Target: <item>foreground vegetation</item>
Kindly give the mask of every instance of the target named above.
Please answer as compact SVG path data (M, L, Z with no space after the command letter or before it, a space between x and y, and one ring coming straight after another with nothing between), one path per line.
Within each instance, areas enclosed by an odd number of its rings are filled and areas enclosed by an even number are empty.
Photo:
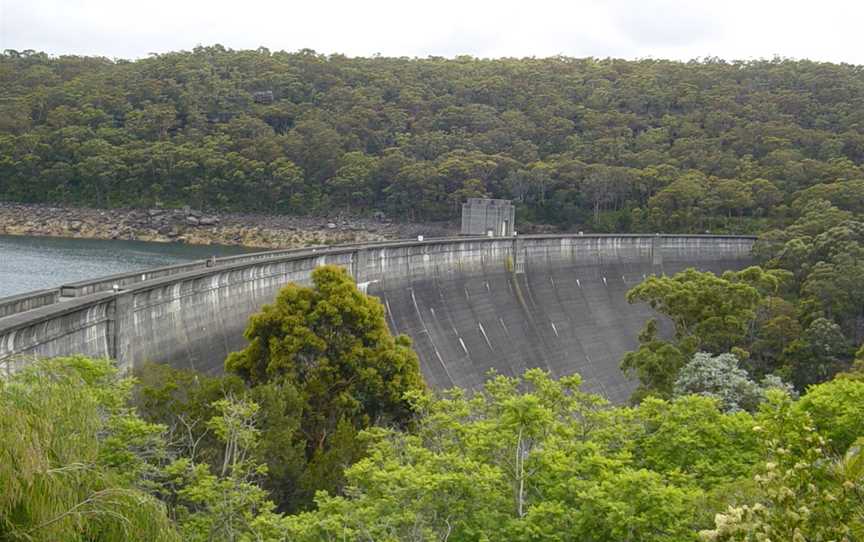
M4 489L0 503L0 536L5 540L364 540L391 541L542 540L565 541L862 540L864 530L864 460L858 435L864 434L864 379L843 378L815 386L798 401L780 390L769 390L754 411L723 412L717 399L694 395L646 400L636 407L611 407L596 396L580 392L578 376L555 381L536 369L517 379L495 377L476 395L453 390L435 396L419 391L407 395L414 419L410 428L374 426L356 435L364 451L356 462L335 461L330 468L346 468L344 483L331 491L318 491L310 511L282 514L278 508L294 498L286 485L267 491L267 482L287 468L286 452L273 444L306 438L299 429L274 426L272 408L254 387L176 412L174 427L149 422L153 409L126 407L133 381L118 377L109 361L67 358L38 363L1 384L3 459L0 474ZM175 394L199 396L203 388L220 388L220 381L198 375L197 384ZM313 503L294 500L293 504L305 509ZM329 472L316 471L329 484Z
M376 210L417 220L453 218L465 197L485 195L515 199L521 221L569 226L596 231L760 231L770 224L784 224L796 192L826 183L864 178L861 167L864 156L864 78L858 66L786 60L731 62L714 59L686 63L649 59L636 61L565 58L481 60L463 56L455 59L356 58L300 52L233 51L217 45L130 61L12 51L0 55L0 195L9 200L98 206L190 205L217 209L305 214L340 209L364 212Z
M77 357L38 361L0 383L0 484L0 539L26 541L73 540L306 541L647 541L864 540L864 373L853 370L806 388L802 397L776 376L757 383L737 364L744 354L694 352L675 372L670 388L644 386L636 406L613 406L598 396L581 392L579 375L556 379L535 368L516 378L492 375L482 390L472 393L456 389L432 393L424 387L408 338L389 336L380 302L359 292L343 269L322 266L313 273L313 288L291 285L251 320L246 333L250 346L226 359L227 375L216 377L151 364L132 377L120 375L110 361ZM677 352L656 362L664 367L695 340L694 348L726 349L741 337L733 316L719 316L731 327L716 326L712 316L696 318L664 346ZM736 310L759 303L759 290L774 291L776 276L756 268L708 281L738 293L727 305ZM691 282L694 271L672 279L650 279L631 295L647 297L659 281Z

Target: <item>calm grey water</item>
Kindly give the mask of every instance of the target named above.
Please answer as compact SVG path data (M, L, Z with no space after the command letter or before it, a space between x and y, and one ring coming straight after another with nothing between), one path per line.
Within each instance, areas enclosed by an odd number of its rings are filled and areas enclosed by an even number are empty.
M59 286L66 283L117 273L179 263L206 258L212 255L221 256L251 252L262 249L213 245L203 246L133 241L95 240L37 237L0 236L0 298L39 289Z

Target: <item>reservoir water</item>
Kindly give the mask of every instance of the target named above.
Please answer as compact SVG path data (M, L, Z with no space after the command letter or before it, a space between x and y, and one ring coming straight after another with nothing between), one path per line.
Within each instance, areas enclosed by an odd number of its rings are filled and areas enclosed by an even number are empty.
M0 298L39 289L56 287L66 283L118 273L180 263L214 256L225 256L262 250L242 247L214 245L191 245L134 241L106 240L13 236L0 236Z

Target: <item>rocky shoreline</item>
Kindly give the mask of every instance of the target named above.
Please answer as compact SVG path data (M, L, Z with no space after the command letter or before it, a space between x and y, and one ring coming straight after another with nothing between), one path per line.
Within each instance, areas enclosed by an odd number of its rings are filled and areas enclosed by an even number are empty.
M207 213L186 207L181 209L96 209L0 202L0 234L105 239L138 240L144 241L235 245L264 248L292 248L312 245L375 241L402 238L413 238L420 234L429 237L453 235L459 232L456 225L445 223L397 223L380 215L374 219L337 216L320 218L270 215L219 213Z

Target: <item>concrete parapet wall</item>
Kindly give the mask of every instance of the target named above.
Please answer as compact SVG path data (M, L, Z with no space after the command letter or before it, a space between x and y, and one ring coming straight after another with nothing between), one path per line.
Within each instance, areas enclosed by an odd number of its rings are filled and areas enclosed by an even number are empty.
M33 357L52 357L80 353L95 357L111 357L114 353L111 342L115 304L114 295L102 294L87 299L49 305L0 319L0 361L6 361L3 371L14 371Z
M60 296L60 289L46 289L8 297L0 299L0 318L35 309L43 306L50 305L57 302Z
M619 357L635 346L636 332L653 313L645 306L629 306L624 298L626 291L650 273L674 273L688 266L717 271L748 265L754 238L713 236L587 235L441 239L273 252L222 259L216 267L189 266L154 270L77 284L78 296L0 318L0 360L79 353L113 357L126 368L150 360L212 372L220 371L226 354L246 345L242 334L249 316L274 299L280 288L291 282L308 285L313 268L329 263L346 267L365 291L382 299L391 330L412 336L427 381L435 387L480 385L490 369L505 374L520 374L526 367L540 366L558 376L578 372L583 375L588 389L622 401L633 387L618 370ZM102 291L108 283L123 286L120 292Z

